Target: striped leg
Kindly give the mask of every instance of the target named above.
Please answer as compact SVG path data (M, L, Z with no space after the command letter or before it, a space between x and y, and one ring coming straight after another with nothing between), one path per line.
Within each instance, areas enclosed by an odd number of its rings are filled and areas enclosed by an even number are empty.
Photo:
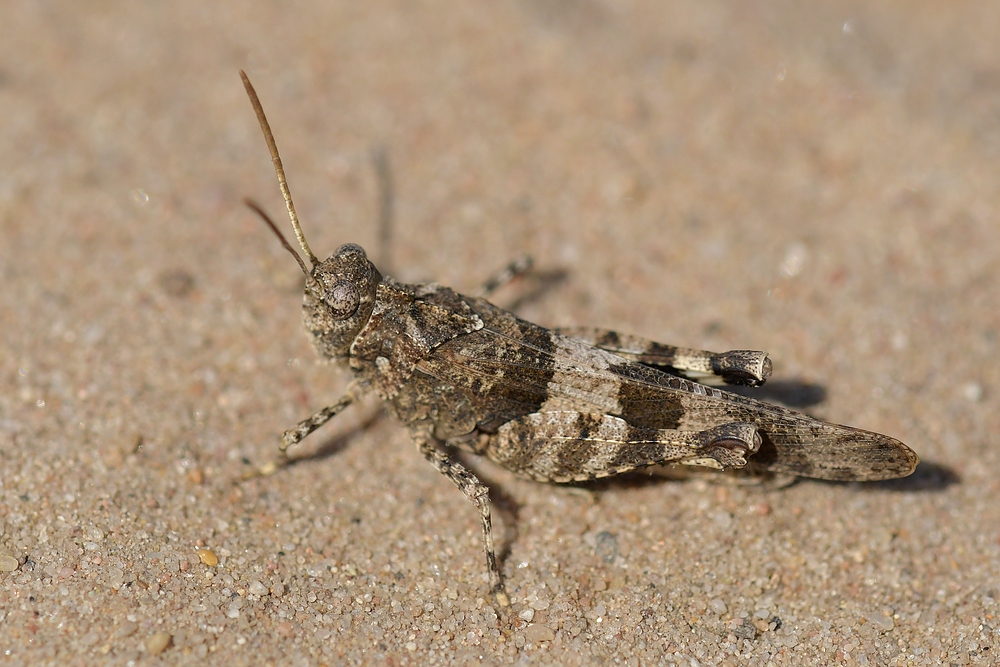
M639 337L608 330L586 327L571 327L556 329L560 334L578 339L631 360L662 369L673 374L706 384L716 384L725 383L739 385L758 386L763 384L771 374L772 364L766 353L752 350L737 350L720 353L670 346Z
M504 468L539 481L563 483L588 480L615 475L647 466L665 463L679 463L725 469L745 467L748 457L757 451L762 441L755 425L744 423L728 423L700 431L684 431L633 427L620 417L603 414L590 414L571 411L554 411L529 414L503 424L489 441L485 454Z
M337 402L318 411L292 428L285 431L279 449L287 458L287 449L301 441L306 437L342 411L363 396L368 387L356 379L350 383L345 393Z
M318 411L292 428L284 431L279 448L280 455L277 460L270 461L244 477L246 478L270 475L292 462L287 452L288 448L298 443L350 405L360 399L367 391L368 385L360 381L356 380L350 383L345 393L337 402Z
M489 494L489 489L469 470L450 456L441 448L441 444L432 434L433 425L421 424L411 428L411 435L421 453L438 471L454 483L470 502L476 505L480 512L483 537L483 545L486 557L491 589L500 605L506 607L510 605L509 599L506 595L501 574L496 560L493 538Z

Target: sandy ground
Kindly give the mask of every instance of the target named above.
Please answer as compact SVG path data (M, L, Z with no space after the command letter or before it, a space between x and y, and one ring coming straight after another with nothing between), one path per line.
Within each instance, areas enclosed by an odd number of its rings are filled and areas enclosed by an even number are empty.
M525 0L506 2L238 3L5 1L0 17L0 664L183 664L988 665L1000 655L1000 363L1000 224L1000 7L994 3L764 3ZM767 349L775 361L775 392L817 416L890 434L913 446L924 462L908 480L865 485L802 481L785 489L644 478L580 490L526 482L484 462L479 468L507 498L497 524L511 550L504 567L514 605L509 619L498 618L488 594L476 511L414 451L406 433L371 402L349 411L299 447L310 458L271 477L242 481L241 476L272 457L281 431L338 396L349 377L319 364L299 327L299 269L240 199L251 194L279 217L283 210L263 142L237 74L249 72L270 115L306 231L319 255L351 240L366 246L395 277L470 290L509 258L530 252L546 280L509 286L495 300L542 325L604 325L684 346ZM383 154L391 177L392 243L379 244L379 187L372 156Z

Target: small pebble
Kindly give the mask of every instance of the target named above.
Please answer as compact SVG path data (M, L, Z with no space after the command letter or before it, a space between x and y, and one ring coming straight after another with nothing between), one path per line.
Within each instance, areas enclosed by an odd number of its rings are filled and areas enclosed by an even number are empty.
M733 629L733 634L742 639L754 640L757 635L757 628L748 618L744 618L742 623Z
M534 616L535 610L530 608L527 608L518 613L518 617L527 622L531 622Z
M269 592L266 586L264 586L260 581L254 581L250 583L248 589L250 594L258 596L264 596Z
M198 549L197 552L199 558L202 563L210 567L214 567L218 565L219 561L218 558L214 552L208 549Z
M137 631L137 624L126 620L115 630L112 636L117 639L129 637Z
M868 615L868 620L879 627L883 632L888 632L894 629L894 619L890 616L885 615L882 613L876 612Z
M9 555L0 555L0 572L11 572L16 571L19 565L18 560Z
M146 637L144 644L147 652L151 655L158 655L168 648L173 636L169 633L160 631L152 634Z
M552 641L555 637L555 633L547 626L540 624L531 624L524 630L523 634L526 640L532 643L536 643L542 641Z
M727 610L727 606L723 600L719 598L714 598L708 603L712 611L717 614L724 614Z
M608 531L602 531L595 536L595 554L607 563L613 563L619 554L619 547L617 537L612 533Z
M963 396L970 402L979 402L983 397L984 392L982 386L975 382L968 382L963 384L961 388Z

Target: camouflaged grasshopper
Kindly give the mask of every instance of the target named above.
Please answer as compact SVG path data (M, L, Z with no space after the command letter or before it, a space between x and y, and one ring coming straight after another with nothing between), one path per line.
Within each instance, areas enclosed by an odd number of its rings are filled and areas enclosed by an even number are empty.
M512 472L538 481L564 483L592 480L658 464L673 463L727 470L745 468L751 461L757 469L821 479L867 481L909 476L919 459L904 443L880 434L817 420L800 413L698 383L721 383L756 386L764 383L771 373L771 362L764 352L741 350L719 353L679 348L609 331L582 328L550 330L521 319L481 298L526 266L515 266L480 290L483 296L466 296L436 284L407 285L382 275L357 244L345 244L322 263L310 250L298 222L274 140L259 101L245 73L240 73L264 133L296 238L312 266L311 270L261 209L249 201L297 261L305 277L303 325L319 355L347 366L355 376L344 396L283 434L282 453L372 390L409 430L420 453L479 509L490 584L500 605L509 604L495 557L487 486L449 453L457 449L485 456Z

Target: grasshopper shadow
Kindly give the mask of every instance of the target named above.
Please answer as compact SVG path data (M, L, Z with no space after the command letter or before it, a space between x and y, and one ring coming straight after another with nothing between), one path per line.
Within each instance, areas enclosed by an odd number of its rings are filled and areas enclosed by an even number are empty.
M292 455L288 465L290 466L311 461L323 460L336 455L348 447L358 435L371 428L378 422L387 416L385 410L380 408L372 411L356 426L344 432L336 434L323 440L321 445L314 450L297 455Z
M914 473L904 478L871 483L872 487L882 490L900 492L938 492L957 484L961 483L961 476L952 468L933 461L920 461Z
M885 491L905 493L933 493L940 492L962 481L960 476L953 468L931 461L921 461L912 475L904 478L872 482L838 481L793 477L785 480L765 470L733 471L725 473L708 470L689 470L681 466L652 466L654 471L640 470L614 477L568 485L576 486L598 493L606 491L636 489L701 479L711 482L734 484L744 487L758 488L763 491L779 490L791 485L803 482L840 486L854 485L873 491Z
M826 400L827 396L827 389L822 385L795 379L789 380L770 380L761 387L727 386L722 389L726 391L757 400L779 404L791 408L799 410L815 406Z

